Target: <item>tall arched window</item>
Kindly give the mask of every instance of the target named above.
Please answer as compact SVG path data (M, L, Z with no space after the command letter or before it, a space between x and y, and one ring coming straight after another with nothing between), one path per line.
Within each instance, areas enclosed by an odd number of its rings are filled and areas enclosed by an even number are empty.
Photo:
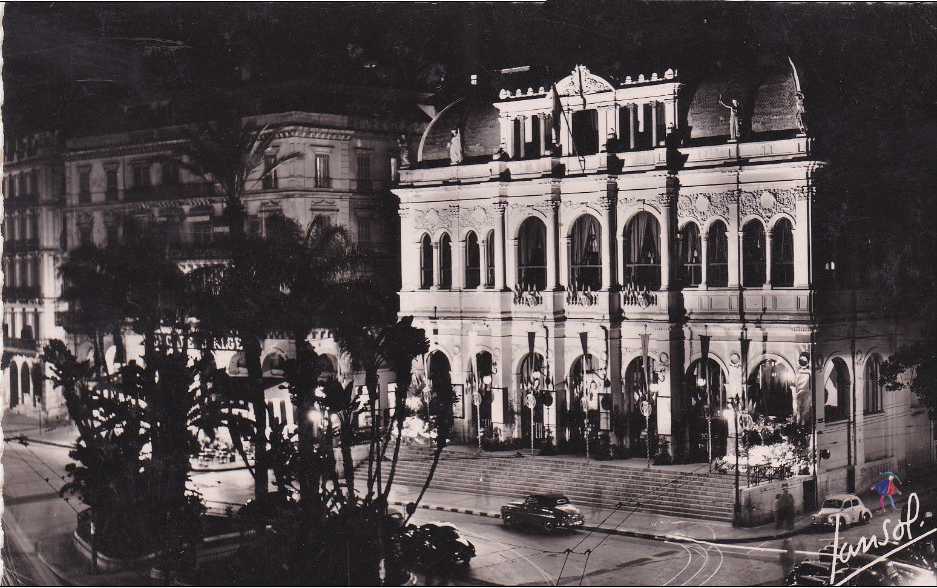
M781 418L787 418L793 414L793 400L791 388L794 383L794 374L786 365L773 359L769 359L760 363L750 375L747 384L748 400L754 404L754 410L756 414Z
M465 288L477 288L480 283L480 253L478 239L474 231L467 233L465 241Z
M598 222L592 215L583 215L576 220L570 234L570 285L578 290L599 290L602 286L601 230Z
M709 358L705 364L701 358L693 362L687 372L687 377L685 381L691 406L696 407L705 406L707 402L707 390L709 397L708 403L714 410L723 409L727 406L726 393L726 378L719 364L713 358Z
M486 239L487 272L485 286L489 288L493 288L495 283L495 234L493 230L488 232Z
M23 364L23 365L20 371L20 393L25 402L26 397L31 393L31 381L30 372L28 364Z
M645 287L649 290L659 290L661 283L660 250L660 229L657 219L649 213L642 211L633 217L626 226L624 233L624 274L623 279L626 284L632 284L639 288Z
M728 243L726 225L721 221L715 221L708 230L707 251L707 286L718 287L728 287Z
M34 400L34 404L38 403L40 405L44 405L44 378L42 365L37 363L32 366L32 373Z
M832 368L827 378L824 386L825 392L825 407L824 414L826 422L846 419L849 414L849 404L851 381L848 369L844 360L838 357L833 359Z
M429 235L424 235L421 242L420 267L420 289L427 289L431 288L433 284L433 252L432 243Z
M539 291L546 289L546 225L539 219L531 216L522 223L518 235L517 259L518 267L518 285L525 290L533 289Z
M865 369L864 413L869 414L883 411L883 387L880 376L881 358L877 355L872 355L867 359Z
M625 396L634 402L638 402L643 399L647 398L650 389L646 383L646 376L642 357L637 357L630 362L625 373ZM655 364L654 359L649 357L649 371L653 384L654 378L654 368Z
M10 401L10 408L16 407L19 403L19 375L16 363L11 361L9 365L9 379Z
M771 264L771 281L773 286L789 287L794 285L794 252L792 227L790 221L786 219L780 219L775 224L771 232L772 259Z
M680 241L680 257L683 281L688 286L698 286L702 280L702 248L700 234L697 225L691 222L686 225L682 232L682 237Z
M439 252L440 258L440 289L450 289L452 286L452 254L451 239L448 234L443 234L440 240L440 248Z
M743 287L763 287L766 279L765 237L764 228L760 221L752 220L743 226L742 250L743 262Z

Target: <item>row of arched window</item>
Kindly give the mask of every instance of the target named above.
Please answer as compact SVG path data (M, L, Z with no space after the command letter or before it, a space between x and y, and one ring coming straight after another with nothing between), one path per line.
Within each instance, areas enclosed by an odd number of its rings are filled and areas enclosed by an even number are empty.
M31 396L33 406L44 404L43 389L44 376L41 365L35 364L31 367L25 363L19 368L16 363L11 361L8 368L9 407L14 408Z
M678 237L679 274L684 285L692 287L702 285L705 265L707 287L725 287L729 285L729 248L726 224L717 220L707 229L707 244L705 256L699 227L692 221L683 226ZM626 224L623 234L623 273L621 282L641 289L658 290L661 286L661 239L659 222L649 212L639 212ZM596 218L588 214L579 217L574 223L568 239L567 256L569 263L568 285L578 290L599 290L603 288L602 275L601 226ZM516 277L518 286L524 290L543 290L547 288L547 226L538 217L529 217L521 225L518 233L516 253ZM750 220L742 228L742 286L761 287L766 284L768 263L765 227L759 220ZM794 285L794 250L792 225L788 219L778 219L771 232L771 286L789 287ZM452 239L444 232L438 243L438 267L434 267L434 246L429 234L422 236L420 252L420 288L428 289L434 285L434 271L440 272L437 287L444 289L452 288ZM495 251L494 230L486 234L487 273L482 277L479 237L473 230L465 238L464 272L466 288L493 287L495 280Z

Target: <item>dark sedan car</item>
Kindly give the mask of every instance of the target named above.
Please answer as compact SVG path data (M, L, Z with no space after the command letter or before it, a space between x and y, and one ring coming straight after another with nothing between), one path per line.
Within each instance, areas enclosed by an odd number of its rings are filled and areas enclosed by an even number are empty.
M538 528L548 532L558 529L569 529L584 526L584 518L578 509L572 505L566 496L558 494L533 494L521 501L517 501L501 507L502 522L507 526L526 526Z

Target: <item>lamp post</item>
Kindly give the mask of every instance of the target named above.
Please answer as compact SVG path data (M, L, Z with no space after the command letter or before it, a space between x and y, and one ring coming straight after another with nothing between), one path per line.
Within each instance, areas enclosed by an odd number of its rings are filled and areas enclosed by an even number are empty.
M735 448L735 477L734 484L735 492L733 522L733 526L739 526L741 521L741 507L740 484L739 455L739 428L740 422L739 413L740 415L741 402L737 394L728 401L732 411L733 420L735 431L734 440Z
M703 377L697 379L697 385L703 389L703 393L706 395L705 414L707 425L707 448L709 473L712 473L712 430L711 426L712 416L712 412L709 395L708 382L708 378L701 378Z

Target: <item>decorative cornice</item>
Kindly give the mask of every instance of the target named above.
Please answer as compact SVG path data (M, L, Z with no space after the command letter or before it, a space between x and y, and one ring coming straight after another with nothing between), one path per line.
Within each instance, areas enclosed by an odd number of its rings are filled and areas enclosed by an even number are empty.
M730 194L723 192L715 193L681 194L678 199L677 204L678 217L691 218L703 223L714 217L718 217L728 220L730 204Z
M489 212L488 207L478 206L460 208L459 213L460 224L464 226L475 228L486 228L492 225L494 221Z
M451 228L453 209L448 206L440 209L432 208L425 210L416 210L413 214L413 229L424 230L434 234L437 230ZM458 209L456 208L456 214L458 214Z
M743 192L739 198L739 211L742 216L755 215L767 221L779 213L786 213L793 216L795 211L795 201L799 193L805 190L803 187L783 190L771 190L767 189L750 192Z

